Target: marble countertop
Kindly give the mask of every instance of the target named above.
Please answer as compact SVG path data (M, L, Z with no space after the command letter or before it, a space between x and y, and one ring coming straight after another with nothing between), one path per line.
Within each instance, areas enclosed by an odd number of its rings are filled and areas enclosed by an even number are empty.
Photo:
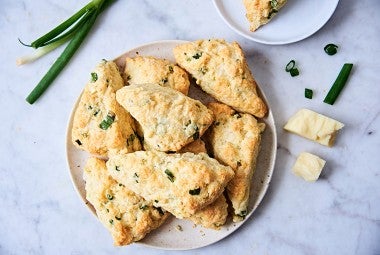
M87 1L42 1L22 0L18 1L2 0L0 11L0 32L2 39L0 73L0 106L2 113L0 156L0 254L166 254L170 252L134 244L127 247L114 247L110 235L85 207L72 185L67 166L65 148L67 122L74 103L87 80L89 71L103 58L111 59L136 46L153 41L172 39L194 40L204 38L224 38L229 41L237 40L246 53L254 76L267 96L277 124L278 145L276 165L269 190L262 203L249 220L236 232L213 245L190 251L173 251L169 253L201 254L380 254L380 85L379 73L380 69L380 17L377 13L380 2L368 0L341 0L333 16L323 28L308 39L288 45L272 46L255 43L235 34L220 18L211 1L196 0L190 1L116 1L100 19L85 43L44 96L33 107L23 100L60 53L61 49L30 65L16 67L15 59L31 51L17 43L17 37L29 42L71 14ZM304 106L346 123L334 147L328 148L283 131L282 127L291 115ZM327 163L320 179L314 183L308 183L292 174L291 169L298 154L303 151L309 151L326 159ZM344 62L354 62L354 68L346 88L334 106L323 104L323 99ZM290 59L297 59L301 75L292 79L283 69ZM322 52L323 46L331 42L340 45L339 53L331 58ZM311 101L303 97L305 86L314 89L315 95Z

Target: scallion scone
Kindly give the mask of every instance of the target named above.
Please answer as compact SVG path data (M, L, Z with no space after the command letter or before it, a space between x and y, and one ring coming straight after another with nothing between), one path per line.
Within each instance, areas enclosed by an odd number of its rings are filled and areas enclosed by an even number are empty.
M126 245L144 238L146 234L160 226L165 220L169 214L164 212L161 208L153 206L153 204L146 201L141 197L137 195L124 186L113 179L109 174L107 170L105 161L91 156L88 160L84 169L84 176L87 200L93 205L96 210L97 216L102 223L110 232L114 240L114 244L118 246L122 245Z
M256 30L261 26L267 24L277 13L285 4L288 0L243 0L244 5L246 10L246 17L250 24L250 31L254 32Z
M161 151L177 151L187 144L199 138L213 122L213 113L204 105L200 101L192 99L173 89L155 84L132 84L117 91L116 96L117 101L137 120L144 138L144 147L149 150L153 149Z
M225 224L228 214L228 205L226 200L224 194L221 194L219 198L215 201L204 208L198 211L194 214L188 218L190 220L196 224L200 225L206 228L218 229ZM206 147L204 142L200 139L198 139L189 144L184 147L179 151L180 153L191 152L195 154L200 153L207 153Z
M234 174L233 170L228 166L221 165L217 160L210 158L206 153L196 154L191 153L177 154L167 154L163 152L155 151L138 151L122 155L113 155L107 162L107 168L112 177L148 201L153 201L155 206L160 207L173 214L178 218L187 218L214 201L221 195L226 185L230 181Z
M134 120L126 110L116 102L116 91L124 86L123 80L115 63L111 61L103 60L95 69L91 74L91 80L85 87L74 115L72 131L72 142L79 148L94 154L102 156L107 156L109 151L120 152L132 152L141 148L139 140L135 133L135 127Z
M125 62L125 68L124 72L125 78L129 84L140 84L151 83L158 84L164 87L169 87L181 92L186 95L187 95L189 89L190 83L187 73L181 68L175 64L165 59L161 59L153 57L147 56L136 56L138 57L131 58L127 57Z
M224 103L232 107L238 111L249 113L258 117L264 117L267 111L267 107L261 98L259 97L256 89L257 85L249 68L242 50L237 42L228 43L224 40L218 39L200 40L193 42L186 43L176 46L173 51L176 60L178 64L192 75L196 79L196 83L206 92L219 101Z
M256 159L258 155L262 133L265 127L264 123L258 123L254 117L248 114L240 113L236 112L226 105L219 103L211 103L207 106L214 112L215 117L215 121L213 125L204 136L209 152L220 162L229 166L235 171L235 175L227 186L227 194L232 204L234 211L233 220L236 222L244 219L248 212L248 205L251 183L256 164Z

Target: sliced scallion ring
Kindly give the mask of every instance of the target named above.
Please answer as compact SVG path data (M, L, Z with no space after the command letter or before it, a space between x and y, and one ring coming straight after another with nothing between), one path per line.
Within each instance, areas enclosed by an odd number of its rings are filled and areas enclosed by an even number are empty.
M329 55L334 55L338 52L337 51L338 46L334 44L328 44L324 47L324 51Z
M292 60L286 65L285 71L288 72L290 72L295 66L295 62L296 61Z

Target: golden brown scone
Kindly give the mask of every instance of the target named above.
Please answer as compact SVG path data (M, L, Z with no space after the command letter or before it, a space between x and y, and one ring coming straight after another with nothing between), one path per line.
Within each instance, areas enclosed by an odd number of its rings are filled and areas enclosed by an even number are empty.
M194 214L188 218L190 220L196 224L200 225L206 228L210 228L212 229L219 230L222 225L224 225L228 216L228 205L224 195L222 193L215 201L204 208L200 210L199 210Z
M256 89L257 85L249 68L242 50L237 42L228 43L224 40L218 39L200 40L179 45L173 49L175 58L178 64L191 74L196 79L196 83L205 91L219 101L224 103L232 107L238 111L249 113L258 117L264 117L267 111L267 107L263 101L258 95Z
M161 208L152 206L154 205L146 201L141 197L137 195L124 186L113 179L109 174L106 167L106 163L102 160L91 156L88 160L84 169L84 178L86 182L86 198L92 204L96 210L97 216L102 223L110 232L114 240L114 244L118 246L126 245L144 238L146 234L160 226L165 220L169 214L164 212Z
M167 154L163 152L155 151L139 151L122 155L112 155L107 163L108 170L112 177L148 201L154 201L154 205L162 208L179 218L189 217L199 210L216 200L220 196L228 182L230 181L234 174L233 170L230 167L222 165L216 160L211 158L206 153L196 154L191 153L177 154Z
M225 224L228 214L228 205L225 198L224 194L221 194L219 198L212 203L208 205L204 208L198 211L193 215L187 218L192 221L196 224L198 224L206 228L218 229ZM205 144L202 140L198 139L189 144L184 147L179 151L180 153L191 152L195 154L202 153L207 153L206 149Z
M207 153L206 146L205 148L205 144L201 139L197 139L183 147L179 150L179 153L191 152L195 154L202 153Z
M256 159L259 151L261 135L265 127L265 123L258 123L254 117L248 114L240 113L236 112L228 106L220 103L211 103L207 106L214 112L216 118L214 124L204 136L206 143L214 157L222 163L230 166L235 172L235 176L230 182L227 187L227 194L232 204L234 211L233 219L235 222L244 219L248 212L248 205L251 183L256 164Z
M85 87L78 105L75 112L72 130L72 141L78 148L100 156L106 156L110 150L116 152L132 152L141 148L139 140L135 134L135 126L134 121L128 112L117 103L115 91L124 86L123 80L115 63L111 61L102 61L91 74L92 79Z
M153 57L147 56L139 56L132 58L126 57L126 63L124 72L125 78L129 84L140 84L151 83L158 84L164 87L169 87L181 92L186 95L187 95L189 89L190 83L187 73L181 68L175 64L165 59L161 59Z
M140 126L144 137L144 147L149 150L153 149L161 151L177 151L187 144L198 139L213 122L213 114L207 107L197 100L192 99L173 89L169 88L165 88L155 84L132 84L117 91L116 96L117 101L136 119Z
M243 0L244 5L246 10L246 17L250 23L250 31L254 31L263 25L268 23L277 13L285 4L287 0Z

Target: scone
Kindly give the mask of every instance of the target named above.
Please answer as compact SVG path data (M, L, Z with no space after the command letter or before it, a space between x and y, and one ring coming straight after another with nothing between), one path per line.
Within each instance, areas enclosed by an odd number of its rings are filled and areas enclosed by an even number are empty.
M204 142L200 139L197 139L183 147L179 150L179 153L191 152L195 154L202 153L207 153L206 147Z
M136 56L138 57L131 58L127 57L126 60L124 73L125 79L129 84L140 84L151 83L158 84L164 87L169 87L181 92L186 95L187 95L189 89L190 83L187 73L181 68L175 64L165 59L161 59L153 57L145 56Z
M97 216L102 223L110 232L114 240L114 244L118 246L126 245L144 238L146 234L160 226L165 220L169 214L158 207L156 207L131 191L123 185L114 180L109 174L106 167L106 163L102 160L91 156L88 160L84 169L84 179L86 183L85 187L87 200L93 205L96 210Z
M175 58L178 64L192 75L196 79L196 83L206 92L219 101L228 105L240 112L249 113L258 117L264 117L267 111L267 107L261 98L259 97L256 89L257 85L249 68L242 50L237 42L228 43L224 40L218 39L200 40L179 45L173 49Z
M261 138L261 134L265 128L265 124L259 123L252 115L236 112L226 105L219 103L210 103L209 107L214 113L215 117L215 121L213 125L205 135L204 138L207 144L209 152L220 162L229 166L235 171L235 175L227 186L227 194L232 204L234 211L233 219L235 222L244 219L248 212L248 205L251 183L256 164L256 160L259 150Z
M137 120L144 138L144 148L150 150L152 149L162 151L177 151L187 144L198 139L213 122L213 114L207 107L197 100L192 99L173 89L166 87L162 87L156 84L132 84L117 91L116 96L117 101Z
M250 31L254 32L256 30L261 26L267 24L277 13L285 4L288 0L243 0L244 5L246 10L246 17L250 23Z
M210 158L206 153L196 154L191 153L177 154L167 154L163 152L155 151L138 151L122 155L113 155L107 162L107 168L112 177L148 201L153 201L155 206L160 207L171 213L178 218L187 218L214 201L220 196L228 182L230 181L234 174L233 170L228 166L221 165L217 160Z
M196 224L200 225L203 227L218 230L225 224L228 216L228 205L225 197L222 193L217 199L217 200L212 203L204 208L198 211L190 217L188 219L195 223Z
M225 224L228 214L228 205L226 200L224 194L221 194L219 198L215 201L204 208L198 211L194 214L188 218L190 220L196 224L200 225L206 228L218 229ZM207 153L206 147L204 142L200 139L198 139L189 144L184 147L179 151L180 153L191 152L195 154L202 153Z
M116 91L124 86L123 80L115 63L111 61L102 61L91 74L92 79L85 87L74 115L72 131L72 143L81 149L100 156L107 156L109 151L120 152L132 152L141 148L140 142L135 133L135 126L134 121L128 112L116 102Z

